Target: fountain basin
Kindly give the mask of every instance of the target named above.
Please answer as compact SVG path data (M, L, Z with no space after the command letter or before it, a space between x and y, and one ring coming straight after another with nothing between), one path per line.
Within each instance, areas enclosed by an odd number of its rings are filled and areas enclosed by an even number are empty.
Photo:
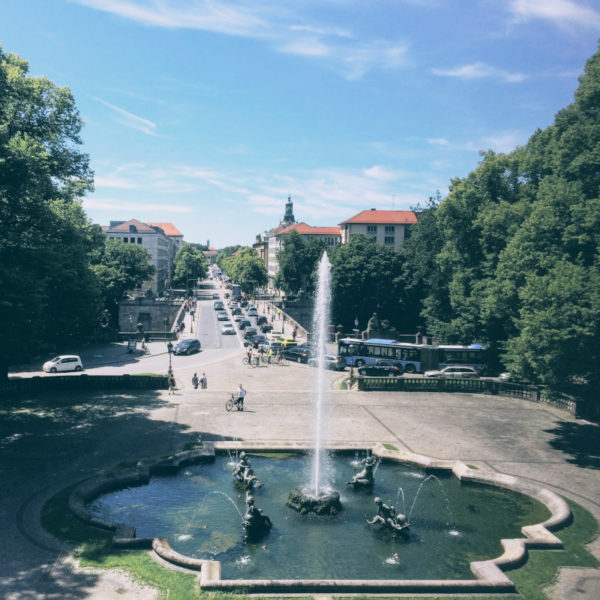
M464 464L451 461L435 461L426 457L403 453L376 445L372 454L404 463L422 465L426 472L452 473L461 481L470 481L512 489L529 495L546 505L552 516L541 523L522 527L521 536L497 542L500 556L494 559L472 562L469 567L475 578L439 579L425 576L421 579L406 577L395 578L392 571L390 579L361 577L355 569L346 569L344 576L334 578L323 576L319 578L254 576L249 578L242 575L231 577L218 561L190 556L171 548L167 540L135 537L131 527L125 528L117 522L110 522L89 512L88 503L95 497L120 486L144 485L148 480L149 474L159 467L161 472L165 472L165 461L144 465L140 464L128 473L111 474L87 481L73 492L69 503L76 515L94 525L114 531L117 544L126 546L153 547L156 553L173 562L201 572L202 585L206 589L235 589L241 586L254 590L279 592L332 590L345 591L428 591L467 592L512 591L515 587L501 569L521 563L526 559L526 547L544 548L561 548L561 542L550 532L568 522L571 514L564 500L547 490L532 487L516 478L470 469ZM175 455L172 462L186 465L194 462L211 460L209 444L204 450ZM239 448L239 443L215 443L216 449ZM366 529L355 546L361 548L372 532ZM299 449L298 444L280 445L278 450ZM273 551L273 540L266 538L266 552ZM245 444L246 450L264 448L259 444ZM320 519L337 519L349 512L345 510L336 517L321 517ZM303 544L305 535L291 542L299 545ZM311 519L310 516L299 515L295 518ZM279 529L279 522L275 521L274 531ZM275 450L270 444L267 449ZM412 561L413 552L408 554Z

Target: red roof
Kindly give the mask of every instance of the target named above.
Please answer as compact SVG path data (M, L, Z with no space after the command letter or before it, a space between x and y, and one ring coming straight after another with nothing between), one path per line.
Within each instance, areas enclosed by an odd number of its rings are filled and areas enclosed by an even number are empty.
M148 221L148 225L158 227L162 229L167 236L178 237L183 237L183 234L171 223L149 222Z
M329 227L313 227L303 222L293 224L286 227L280 227L273 230L273 233L278 234L286 234L293 230L302 235L321 235L340 236L341 232L339 226Z
M132 219L122 223L114 227L109 227L108 232L111 233L130 233L130 226L135 226L135 232L144 233L156 233L154 229L148 225L139 221L140 220Z
M372 209L363 211L339 224L342 225L350 223L361 224L417 224L417 217L413 211L387 210L381 210Z

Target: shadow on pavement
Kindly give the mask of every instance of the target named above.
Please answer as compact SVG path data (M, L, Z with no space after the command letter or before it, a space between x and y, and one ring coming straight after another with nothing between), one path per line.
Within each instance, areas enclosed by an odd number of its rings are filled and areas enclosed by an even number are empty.
M38 519L28 523L25 509L44 489L64 483L64 487L104 470L110 470L123 463L135 463L138 459L168 455L198 441L198 431L190 432L188 427L173 422L178 406L162 399L159 392L151 391L84 392L72 391L48 393L4 399L0 407L0 475L3 485L0 494L0 509L6 541L11 539L0 554L0 597L13 599L44 598L74 599L86 597L99 578L95 574L74 572L60 561L58 554L52 554L36 543L35 533Z
M588 423L562 422L552 429L545 431L556 436L549 442L552 447L570 456L566 461L583 468L600 469L600 426Z

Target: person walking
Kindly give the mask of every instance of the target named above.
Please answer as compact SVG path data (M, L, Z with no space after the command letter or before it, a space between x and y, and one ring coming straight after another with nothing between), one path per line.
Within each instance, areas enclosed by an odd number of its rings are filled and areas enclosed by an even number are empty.
M207 389L207 378L205 373L203 372L201 377L200 380L201 385L201 389Z
M199 381L199 379L196 372L195 372L192 378L192 382L194 389L198 389Z
M237 392L237 410L239 411L243 411L244 399L246 394L246 390L243 387L241 383L240 382Z
M168 390L169 395L170 395L174 394L175 382L174 376L171 373L168 378Z

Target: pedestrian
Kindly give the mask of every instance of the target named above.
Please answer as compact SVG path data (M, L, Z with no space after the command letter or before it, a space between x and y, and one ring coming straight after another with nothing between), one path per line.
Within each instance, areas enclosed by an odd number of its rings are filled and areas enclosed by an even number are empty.
M203 372L201 377L200 380L201 385L201 389L207 389L207 378L205 373Z
M194 389L198 389L199 381L199 379L196 372L195 372L192 378L192 382Z
M174 394L175 382L174 376L171 374L170 373L168 380L168 385L169 395L170 395Z
M247 353L248 363L250 366L252 363L253 352L252 347L250 344L247 349Z
M240 382L237 392L237 410L239 411L243 411L244 399L246 394L246 390L243 387L241 383Z
M297 327L295 326L292 332L292 336L293 340L296 340L297 332Z
M271 346L269 346L268 355L268 362L269 364L272 362L273 354L273 350Z

